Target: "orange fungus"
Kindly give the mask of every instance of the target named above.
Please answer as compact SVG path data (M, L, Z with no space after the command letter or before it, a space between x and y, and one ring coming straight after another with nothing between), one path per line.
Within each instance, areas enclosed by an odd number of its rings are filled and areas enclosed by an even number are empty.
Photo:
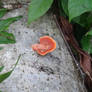
M32 45L32 49L36 51L37 53L41 55L45 55L50 52L51 52L56 49L56 43L54 39L49 36L42 36L44 37L40 37L40 42L41 43Z

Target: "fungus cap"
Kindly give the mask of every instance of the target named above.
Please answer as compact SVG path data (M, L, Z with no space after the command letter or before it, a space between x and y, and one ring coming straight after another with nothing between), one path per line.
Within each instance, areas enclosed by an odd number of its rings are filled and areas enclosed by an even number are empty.
M50 52L51 52L56 49L56 43L54 39L49 36L42 36L44 37L40 37L40 44L36 44L32 45L33 50L37 51L37 53L41 55L45 55Z

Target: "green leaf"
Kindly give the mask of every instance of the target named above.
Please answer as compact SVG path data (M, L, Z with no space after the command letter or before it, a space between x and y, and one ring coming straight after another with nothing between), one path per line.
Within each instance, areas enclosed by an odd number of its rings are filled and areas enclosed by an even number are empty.
M0 72L2 72L2 71L4 67L5 66L1 66L0 68Z
M76 17L71 21L75 23L76 23L89 30L92 24L92 13L85 13L81 15L77 17Z
M88 35L92 36L92 28L90 31L85 34Z
M59 10L60 16L64 16L66 18L67 17L62 7L62 2L61 1L63 0L59 0L58 3Z
M3 31L4 31L8 29L9 25L18 20L23 17L21 16L17 16L19 17L14 17L2 20L0 20L0 32Z
M0 50L4 49L2 48L4 47L0 47Z
M83 27L87 28L88 27L87 24L87 20L88 14L84 13L86 14L83 14L79 16L74 18L72 21L82 26ZM85 23L85 21L86 21L86 22Z
M74 18L81 15L82 14L86 12L92 11L92 0L68 0L68 7L69 15L69 19L70 21Z
M88 16L86 20L86 25L87 27L91 27L92 25L92 11Z
M92 54L92 36L88 35L86 36L84 36L81 41L81 45L84 51L89 52L87 53Z
M6 32L2 31L1 33L0 31L0 44L4 44L15 43L16 42L15 39L14 35L11 33Z
M62 6L61 9L62 7L64 11L67 16L69 15L68 12L68 0L60 0L61 6Z
M28 17L28 24L29 24L33 21L37 19L41 16L45 14L51 6L53 2L53 0L31 0L31 2L29 6Z
M2 82L10 76L12 72L12 69L11 71L0 75L0 84Z
M0 84L2 82L9 77L14 70L20 59L21 55L18 57L18 58L16 63L13 69L10 71L6 73L0 75Z
M6 14L7 10L8 9L3 9L5 8L1 9L0 10L0 18L1 18Z
M88 30L78 24L73 23L75 24L73 24L74 28L74 35L80 46L80 44L81 40L84 35L88 32Z

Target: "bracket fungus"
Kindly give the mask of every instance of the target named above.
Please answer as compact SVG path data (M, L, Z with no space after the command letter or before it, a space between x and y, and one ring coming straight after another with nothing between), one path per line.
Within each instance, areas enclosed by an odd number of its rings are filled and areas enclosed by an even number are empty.
M40 42L41 43L32 45L32 49L38 53L38 54L42 55L46 55L46 54L51 52L55 50L56 48L56 41L52 38L49 36L42 36L44 37L40 37Z

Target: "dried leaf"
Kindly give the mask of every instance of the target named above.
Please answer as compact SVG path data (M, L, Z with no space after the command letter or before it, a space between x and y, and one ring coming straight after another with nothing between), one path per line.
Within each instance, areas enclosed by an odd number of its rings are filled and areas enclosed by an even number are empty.
M88 75L92 82L92 68L91 64L92 60L89 56L85 55L84 57L84 55L80 55L80 65L84 72Z
M92 60L91 56L80 48L73 34L73 30L74 32L72 25L68 22L69 21L64 18L65 17L60 17L60 26L65 37L65 38L69 44L71 44L76 50L79 54L80 56L80 65L82 69L87 75L89 78L92 84L92 65L91 67ZM92 88L92 85L91 86Z

